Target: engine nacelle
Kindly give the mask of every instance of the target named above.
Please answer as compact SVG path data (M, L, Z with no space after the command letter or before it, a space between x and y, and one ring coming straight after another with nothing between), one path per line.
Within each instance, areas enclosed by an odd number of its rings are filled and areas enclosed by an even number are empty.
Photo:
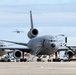
M65 54L69 57L67 58L72 58L74 54L75 53L71 50L66 51Z
M36 29L30 29L30 31L28 33L28 37L31 39L37 36L38 34L38 30Z
M22 56L22 52L19 50L15 50L13 55L17 60L17 58L21 58Z

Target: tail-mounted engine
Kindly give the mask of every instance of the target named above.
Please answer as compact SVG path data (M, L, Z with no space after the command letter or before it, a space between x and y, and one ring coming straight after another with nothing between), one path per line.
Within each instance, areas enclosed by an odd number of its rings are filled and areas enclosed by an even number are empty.
M37 36L38 34L38 30L36 29L30 29L30 31L28 33L28 37L31 39Z
M13 56L17 59L22 57L22 52L19 50L15 50L13 55L15 55Z
M32 11L30 9L30 16L31 28L29 32L28 33L28 37L31 39L37 36L38 34L38 30L33 27L33 20L32 15Z

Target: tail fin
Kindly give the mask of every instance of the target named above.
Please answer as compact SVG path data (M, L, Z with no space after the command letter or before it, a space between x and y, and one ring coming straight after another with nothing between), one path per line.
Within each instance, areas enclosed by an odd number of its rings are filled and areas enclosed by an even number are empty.
M65 37L65 43L67 43L67 37Z
M30 9L30 17L31 25L31 29L33 29L33 22L32 15L32 11Z
M32 11L30 9L30 18L31 24L31 28L27 35L29 35L27 36L31 39L37 36L38 34L38 30L37 29L33 27L33 22L32 15Z

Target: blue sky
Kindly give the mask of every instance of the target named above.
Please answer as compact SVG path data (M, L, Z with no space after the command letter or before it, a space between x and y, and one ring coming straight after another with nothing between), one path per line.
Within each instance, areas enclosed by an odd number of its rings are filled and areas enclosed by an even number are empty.
M59 3L57 4L62 3L75 3L76 1L76 0L0 0L0 4L3 5L19 5L32 4L56 4Z
M65 34L67 36L72 36L76 37L76 0L0 0L0 39L10 40L24 42L28 42L27 32L29 31L30 27L30 19L29 12L31 9L33 14L33 18L35 29L36 27L39 31L39 36L44 35L50 35L48 34L52 35ZM24 31L24 33L18 34L11 32L17 29L19 29Z

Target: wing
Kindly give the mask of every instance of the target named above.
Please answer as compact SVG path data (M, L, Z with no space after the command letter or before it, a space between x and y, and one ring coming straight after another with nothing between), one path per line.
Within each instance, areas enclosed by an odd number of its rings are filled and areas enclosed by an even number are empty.
M66 47L61 47L57 50L60 51L65 51L69 49Z
M14 51L15 50L19 50L23 52L27 52L30 53L31 51L31 49L26 48L22 48L10 47L0 47L0 51L1 49L4 50L9 50Z
M12 50L20 50L21 51L30 53L31 49L25 48L21 48L17 47L19 48L13 47L0 47L0 49L7 50L5 49ZM27 44L25 43L16 42L3 40L0 40L1 41L5 42L12 43L19 45L26 46L27 48Z
M27 44L25 43L16 42L4 40L0 40L1 41L11 43L17 44L18 45L27 46Z

